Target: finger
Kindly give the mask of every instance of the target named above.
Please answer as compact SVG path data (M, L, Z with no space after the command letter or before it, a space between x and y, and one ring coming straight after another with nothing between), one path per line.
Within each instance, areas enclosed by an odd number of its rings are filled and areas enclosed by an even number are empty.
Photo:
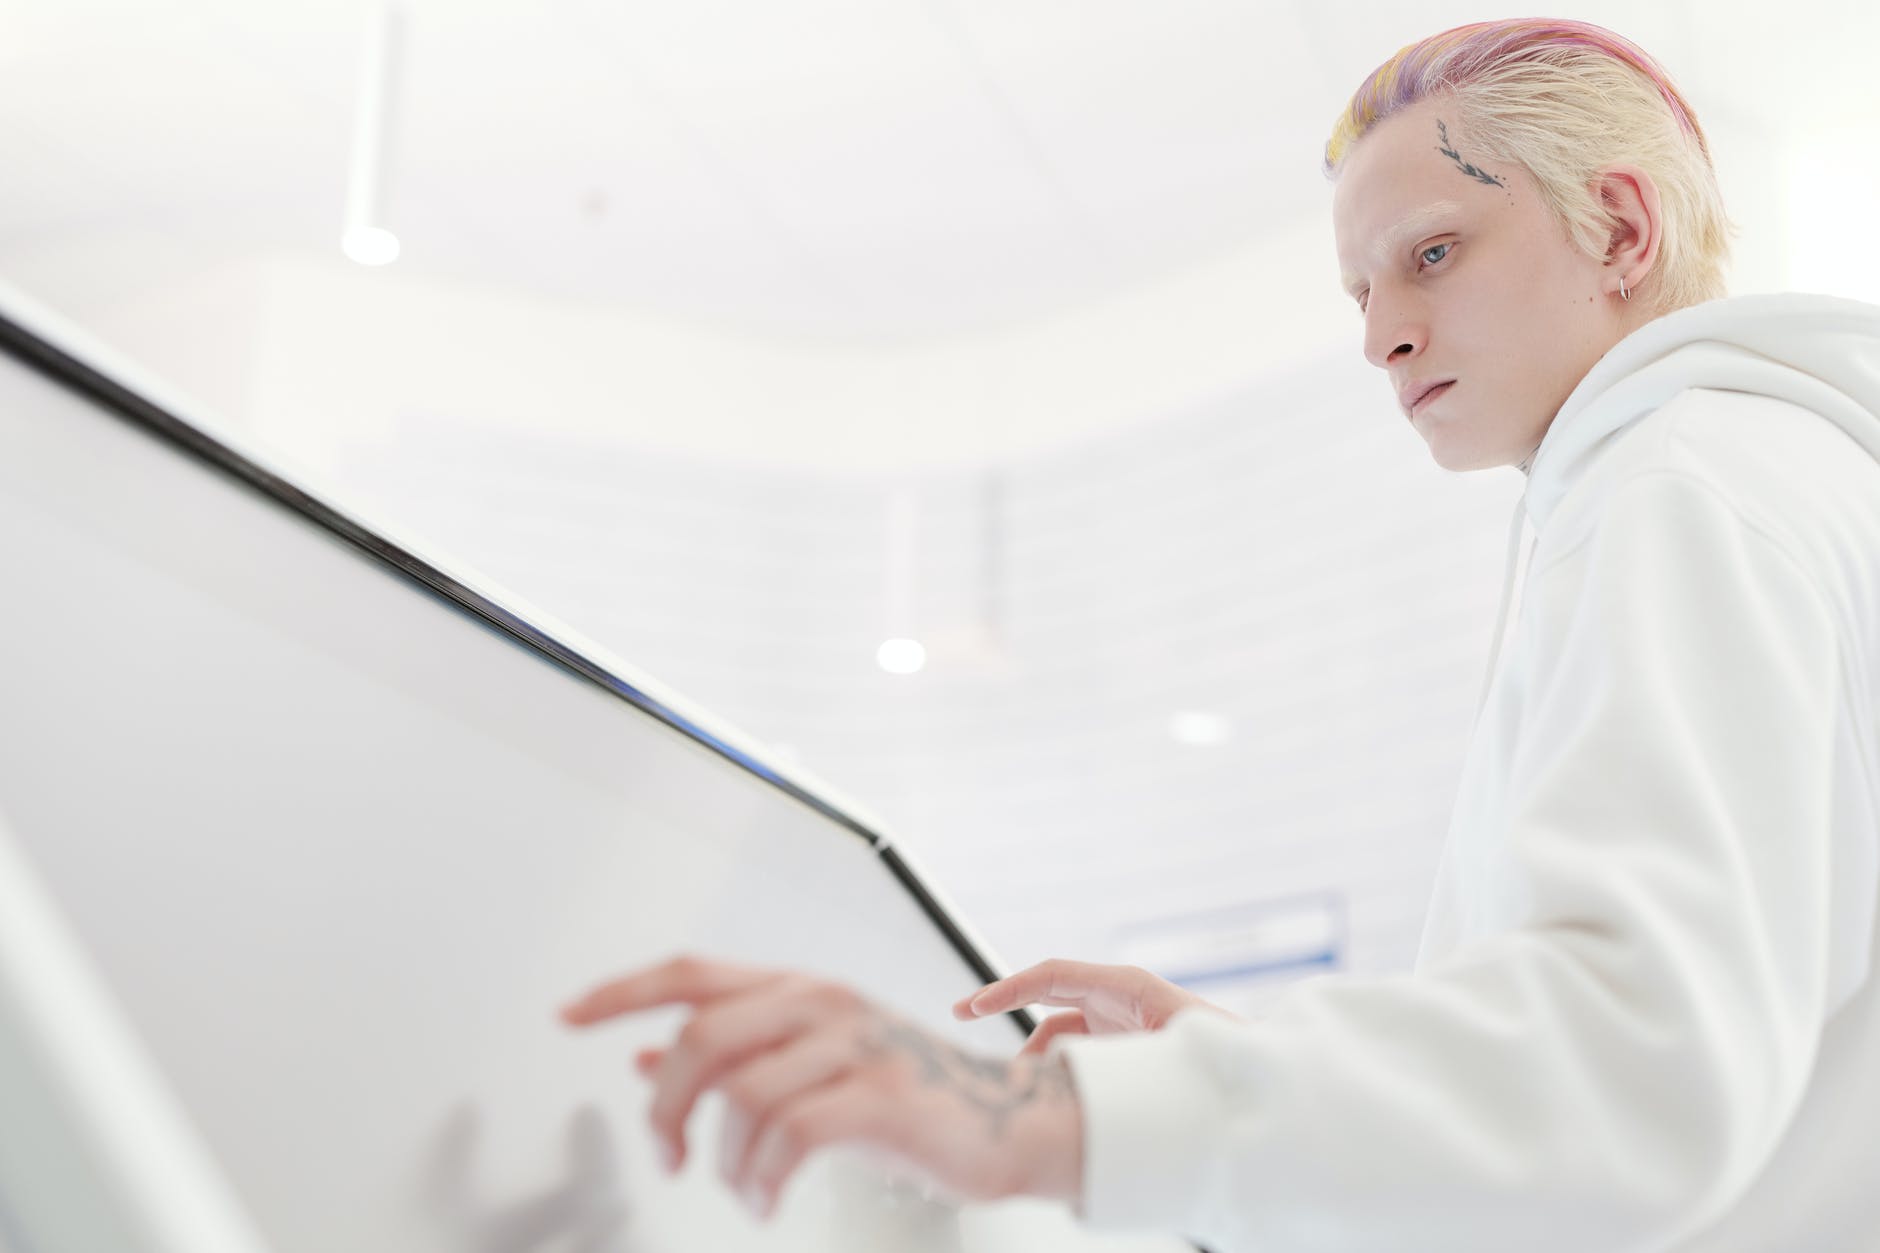
M778 1111L805 1093L842 1078L858 1061L851 1033L822 1031L807 1033L783 1047L764 1053L726 1075L718 1085L727 1100L727 1109L720 1149L720 1171L726 1183L742 1196L748 1183L753 1149L774 1121Z
M964 1007L963 1017L976 1017L1005 1012L1031 1004L1040 1004L1058 1007L1079 1007L1091 993L1101 990L1114 990L1127 985L1131 968L1053 959L1049 959L988 985L955 1006L956 1014Z
M684 1128L700 1096L726 1072L764 1050L775 1048L812 1028L836 1019L859 1001L846 987L786 977L770 987L704 1008L681 1030L678 1040L666 1052L654 1079L655 1091L649 1119L675 1169L685 1158Z
M1047 1051L1051 1041L1058 1036L1067 1034L1086 1035L1091 1033L1088 1023L1082 1011L1071 1010L1047 1018L1033 1031L1020 1051L1020 1055L1042 1055Z
M840 1081L803 1093L778 1109L754 1145L740 1195L760 1220L773 1214L782 1191L811 1152L837 1143L862 1142L897 1151L904 1136L895 1131L891 1108L860 1082Z
M562 1019L571 1025L587 1025L624 1014L670 1004L701 1005L746 991L779 977L782 972L703 959L688 954L600 984L561 1008Z
M996 982L986 985L955 1002L952 1007L952 1012L955 1018L961 1020L971 1020L981 1016L974 1003L1000 984Z

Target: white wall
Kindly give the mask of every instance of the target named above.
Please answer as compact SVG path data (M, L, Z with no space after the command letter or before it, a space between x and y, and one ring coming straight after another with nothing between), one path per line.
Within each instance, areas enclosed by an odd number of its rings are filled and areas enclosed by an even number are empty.
M390 521L425 533L859 796L919 846L987 934L1015 962L1058 953L1131 961L1139 943L1211 908L1330 892L1348 906L1347 962L1364 970L1408 962L1492 626L1505 516L1521 486L1512 473L1457 477L1437 470L1358 351L1359 322L1334 289L1329 228L1316 219L1196 269L1039 322L897 348L746 338L624 307L578 305L274 252L235 262L178 234L72 235L0 252L9 276ZM1805 191L1827 176L1820 156L1720 108L1707 119L1738 237L1735 290L1799 286L1870 296L1868 273L1818 242L1836 235ZM901 492L916 500L915 621L934 658L922 676L888 677L871 660L888 622L887 516ZM1183 709L1227 716L1234 737L1212 748L1175 744L1166 720Z
M1398 969L1413 951L1492 629L1507 514L1519 490L1518 474L1458 476L1437 469L1393 405L1342 357L1324 357L1178 413L996 468L892 476L749 468L417 413L386 440L347 449L330 470L346 491L477 561L483 569L861 798L918 850L993 944L1016 964L1054 955L1136 961L1136 947L1203 911L1325 892L1344 898L1350 925L1343 958L1352 969ZM872 661L885 627L887 519L897 490L915 497L915 627L937 647L925 673L892 677ZM1184 709L1228 718L1232 738L1208 748L1174 742L1168 719Z
M1329 224L1316 217L1202 266L1051 317L978 335L886 348L817 340L743 337L620 304L581 304L355 266L337 257L274 252L235 261L182 235L86 236L0 252L7 278L226 415L318 467L337 449L381 438L414 411L748 464L863 472L982 464L1052 447L1073 436L1142 420L1236 385L1269 363L1319 351L1352 316L1337 288Z

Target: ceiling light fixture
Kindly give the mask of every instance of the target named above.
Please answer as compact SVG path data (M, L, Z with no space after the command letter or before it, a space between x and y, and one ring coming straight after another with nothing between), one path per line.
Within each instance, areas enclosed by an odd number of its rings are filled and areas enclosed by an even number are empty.
M1232 737L1232 725L1227 718L1210 712L1190 710L1176 713L1169 719L1168 730L1171 737L1180 743L1196 746L1209 746L1222 743Z
M387 139L391 129L391 106L403 16L397 4L384 0L369 15L361 63L344 226L341 241L343 254L358 264L373 266L388 264L400 254L398 237L383 225Z
M890 490L885 529L885 596L884 615L887 625L886 638L877 651L877 663L885 672L910 675L923 669L926 659L926 649L913 635L916 554L917 500L911 487L901 487Z
M902 674L916 673L924 667L926 655L924 646L917 640L905 638L886 639L879 647L876 658L881 668L889 673Z

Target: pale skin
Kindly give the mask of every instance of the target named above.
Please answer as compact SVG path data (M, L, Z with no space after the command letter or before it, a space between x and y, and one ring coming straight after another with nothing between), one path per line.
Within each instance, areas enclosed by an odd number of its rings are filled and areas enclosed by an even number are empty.
M1657 260L1661 236L1660 199L1653 178L1635 165L1604 166L1592 181L1615 220L1606 257L1594 259L1578 249L1543 201L1533 177L1517 165L1497 163L1474 149L1450 99L1429 98L1382 121L1354 146L1338 175L1333 210L1336 249L1345 290L1361 303L1366 360L1389 373L1392 395L1412 381L1451 378L1457 383L1417 410L1413 422L1439 465L1455 471L1526 465L1573 388L1612 346L1656 315L1637 292ZM1418 220L1408 233L1393 237L1391 231L1406 220ZM1621 299L1621 279L1634 297Z
M652 1086L650 1129L672 1171L686 1161L688 1120L704 1093L718 1091L727 1104L719 1173L759 1216L768 1216L806 1157L838 1143L866 1147L898 1159L957 1199L976 1202L1029 1194L1082 1206L1083 1116L1070 1070L1050 1044L1065 1035L1158 1031L1184 1009L1226 1012L1141 968L1052 960L993 983L952 1006L955 1018L973 1019L1038 1005L1060 1008L1011 1059L970 1054L839 984L791 972L683 956L603 982L560 1011L564 1023L583 1028L664 1006L686 1006L691 1015L668 1048L641 1051L635 1065ZM1346 287L1363 308L1365 357L1390 375L1392 394L1409 382L1451 377L1456 383L1417 411L1413 422L1441 466L1457 471L1527 464L1566 397L1606 351L1653 316L1644 299L1622 300L1619 283L1636 290L1655 265L1660 241L1659 191L1643 169L1621 164L1604 167L1594 181L1615 222L1606 256L1593 259L1577 249L1543 203L1531 175L1475 152L1449 101L1432 98L1387 119L1356 144L1339 177L1333 211L1338 257Z
M602 983L561 1009L562 1021L581 1028L663 1006L687 1005L693 1012L670 1046L638 1053L635 1066L654 1088L648 1121L669 1170L679 1170L687 1156L686 1125L701 1096L716 1090L727 1104L718 1168L725 1182L760 1218L771 1215L787 1183L811 1153L836 1144L862 1145L899 1160L960 1201L988 1201L1029 1194L1081 1206L1083 1122L1069 1069L1050 1041L1064 1035L1159 1030L1178 1011L1195 1005L1226 1013L1141 968L1052 960L992 983L952 1005L954 1017L968 1021L1040 1004L1069 1010L1043 1021L1015 1058L974 1055L874 1004L843 985L790 972L683 956Z

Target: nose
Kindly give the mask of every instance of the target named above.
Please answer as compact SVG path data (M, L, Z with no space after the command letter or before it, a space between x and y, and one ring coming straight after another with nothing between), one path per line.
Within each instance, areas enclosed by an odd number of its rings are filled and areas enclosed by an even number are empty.
M1380 297L1374 290L1366 308L1364 350L1367 360L1377 367L1388 370L1395 362L1422 352L1427 338L1426 323L1420 312L1408 303Z

